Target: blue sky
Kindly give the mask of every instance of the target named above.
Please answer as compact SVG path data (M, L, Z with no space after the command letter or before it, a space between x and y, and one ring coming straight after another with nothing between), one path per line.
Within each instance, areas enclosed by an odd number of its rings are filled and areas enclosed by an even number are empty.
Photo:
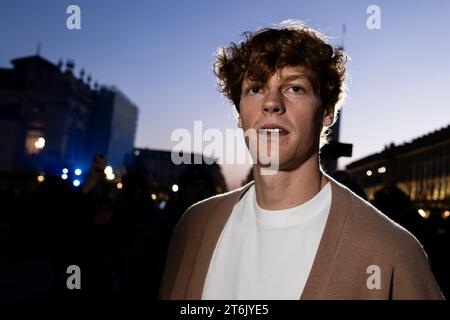
M217 91L211 67L215 50L233 41L240 41L242 32L278 23L286 19L298 19L330 36L333 44L341 44L341 25L346 23L345 49L352 60L346 65L350 76L348 82L349 96L342 113L341 141L353 143L353 158L340 160L341 166L371 153L381 151L389 142L402 143L449 124L450 120L450 89L450 40L450 1L302 1L296 0L188 1L40 1L3 0L0 4L0 67L9 67L11 58L35 54L37 42L41 42L41 55L55 63L60 59L75 59L77 75L81 67L101 84L115 85L140 107L140 113L135 146L168 149L176 144L170 140L171 133L178 128L193 129L194 120L203 120L203 128L235 128L234 114L228 103ZM71 30L66 29L66 7L71 4L80 5L82 30ZM373 3L381 8L381 30L370 30L366 27L367 7ZM223 170L230 185L234 186L244 178L248 167L225 166Z

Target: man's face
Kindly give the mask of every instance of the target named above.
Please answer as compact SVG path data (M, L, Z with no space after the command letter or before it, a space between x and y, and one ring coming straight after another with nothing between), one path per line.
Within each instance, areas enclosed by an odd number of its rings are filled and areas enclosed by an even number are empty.
M245 130L253 129L268 136L268 149L270 149L271 141L276 138L269 135L267 128L276 128L281 129L278 136L278 146L279 170L289 171L299 167L319 149L320 133L323 125L327 126L332 124L332 116L321 105L320 97L315 94L309 75L309 70L303 66L285 67L278 70L268 79L267 83L255 83L246 78L243 82L240 104L240 112L239 127ZM258 140L263 136L258 135Z

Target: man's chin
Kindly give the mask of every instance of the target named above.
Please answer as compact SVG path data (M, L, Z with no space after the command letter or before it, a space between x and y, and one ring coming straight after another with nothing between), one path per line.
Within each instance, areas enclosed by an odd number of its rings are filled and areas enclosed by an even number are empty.
M286 157L279 157L281 158L269 159L265 161L258 161L257 166L262 169L268 171L266 170L277 171L283 171L287 172L292 171L298 169L302 162L292 158Z
M273 162L258 163L257 162L256 167L261 170L261 173L265 173L267 175L274 175L282 171L290 171L289 166L285 163L278 161L271 161Z

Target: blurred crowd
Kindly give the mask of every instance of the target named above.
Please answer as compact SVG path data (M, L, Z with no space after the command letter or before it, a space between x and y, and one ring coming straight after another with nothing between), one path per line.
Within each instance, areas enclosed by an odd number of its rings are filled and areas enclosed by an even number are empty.
M134 174L125 175L121 183L123 187L118 189L116 185L105 179L104 170L107 159L97 155L80 188L74 188L69 182L57 177L47 176L44 181L25 191L5 185L0 187L0 299L19 299L42 300L65 299L156 299L164 266L166 252L172 231L179 218L190 205L215 194L214 183L208 172L200 166L194 166L183 173L178 180L179 192L162 206L151 198L149 183L145 177ZM81 290L69 289L66 284L69 275L66 269L72 265L79 266L81 273Z

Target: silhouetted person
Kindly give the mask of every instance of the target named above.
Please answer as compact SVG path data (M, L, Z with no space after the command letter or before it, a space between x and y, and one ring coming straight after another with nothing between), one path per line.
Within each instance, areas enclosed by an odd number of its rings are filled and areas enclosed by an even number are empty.
M347 171L343 170L338 170L331 174L331 176L337 181L341 183L347 187L357 195L362 198L362 199L367 200L367 196L362 188L356 178Z
M148 227L152 225L155 218L156 212L155 202L152 200L149 188L149 184L146 177L134 173L126 175L122 181L123 187L117 196L117 203L115 213L112 220L114 253L112 258L115 272L120 285L118 290L121 297L129 296L132 289L130 283L130 271L129 273L131 252L140 236ZM133 272L131 272L131 277L134 277Z
M1 291L10 290L5 294L9 298L24 298L32 300L44 300L56 298L61 295L62 260L64 259L63 254L69 251L76 254L77 250L73 247L71 242L72 228L68 221L73 213L68 205L71 201L72 191L70 186L59 178L47 176L45 180L34 189L31 194L21 193L15 204L11 222L11 229L8 241L8 261L1 263L10 267L6 274L11 286L4 283L0 285Z
M197 202L207 198L215 194L215 188L214 183L210 174L204 167L197 165L193 165L186 170L178 179L179 190L176 194L176 198L168 203L164 209L158 212L157 219L142 233L133 249L130 262L130 276L131 294L134 298L141 299L156 299L161 279L167 252L168 245L171 235L176 224L183 213L188 207Z
M393 185L379 190L375 193L372 203L374 206L393 220L398 223L409 231L420 240L423 245L426 246L426 229L428 222L420 216L417 210L414 206L408 195L401 190L397 186Z

